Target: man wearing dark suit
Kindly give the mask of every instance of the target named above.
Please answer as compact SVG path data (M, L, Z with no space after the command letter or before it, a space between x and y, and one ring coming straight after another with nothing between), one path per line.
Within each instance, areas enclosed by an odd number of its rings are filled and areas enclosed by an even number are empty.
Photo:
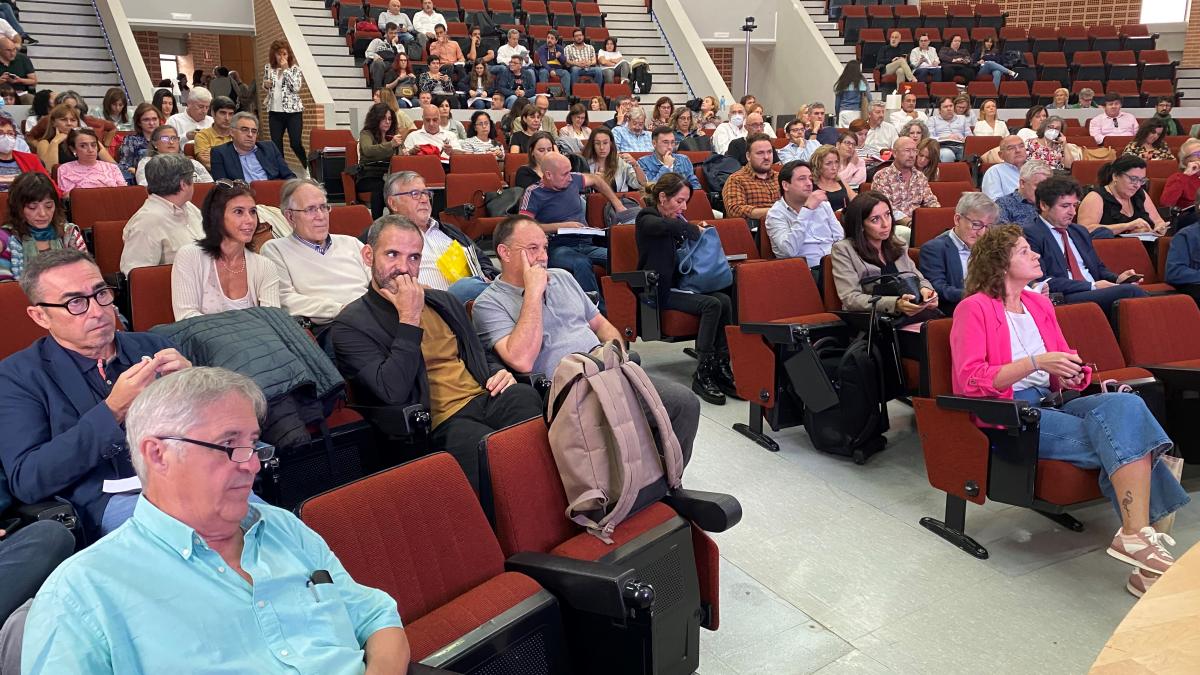
M1095 251L1089 231L1075 222L1076 212L1083 192L1079 184L1071 178L1054 176L1043 180L1037 187L1035 196L1041 217L1021 225L1029 245L1041 258L1042 271L1048 278L1050 293L1064 293L1066 303L1095 302L1108 314L1117 299L1146 296L1145 291L1133 283L1121 283L1136 273L1132 269L1116 274L1106 268Z
M0 448L0 461L15 499L31 504L61 497L71 502L79 513L87 539L93 540L113 529L131 515L137 495L104 493L103 481L135 476L123 430L124 416L135 397L157 377L191 365L166 339L149 333L117 332L114 293L88 254L71 249L47 251L28 263L20 282L30 301L27 314L50 334L0 362L0 426L8 436Z
M296 177L285 161L277 146L267 141L258 142L258 122L256 117L249 113L242 112L235 115L231 123L231 132L232 142L213 148L211 153L212 175L215 180L229 179L246 181L290 179Z
M919 269L934 287L939 299L939 307L946 315L952 315L955 307L962 299L970 251L977 240L998 220L999 207L982 192L969 192L963 194L956 207L954 218L954 227L922 245L919 250Z
M363 250L364 263L371 269L371 282L365 295L345 306L328 329L338 368L348 380L369 421L385 435L402 435L403 408L419 403L429 408L432 424L428 447L447 451L457 459L472 485L479 489L478 444L485 434L541 415L541 398L531 386L517 383L491 351L486 351L467 316L463 303L447 292L426 288L418 283L425 240L419 227L403 216L389 215L376 220L369 231L367 245Z

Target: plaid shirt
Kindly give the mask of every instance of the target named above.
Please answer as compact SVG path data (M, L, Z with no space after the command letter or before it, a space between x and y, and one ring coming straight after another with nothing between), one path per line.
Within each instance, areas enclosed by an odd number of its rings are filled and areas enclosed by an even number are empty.
M574 65L578 63L591 63L595 66L596 53L594 47L585 41L582 45L578 45L573 42L564 47L563 52L566 59L570 65Z
M906 183L901 177L899 170L893 164L877 172L871 184L872 189L883 193L891 203L894 216L899 219L911 217L914 209L920 207L940 207L938 200L931 190L928 181L923 173L915 169L911 170L911 178Z
M767 179L760 179L756 177L751 167L748 165L729 176L722 191L722 197L727 217L751 218L750 211L759 208L769 208L781 197L778 180L778 172L772 170Z

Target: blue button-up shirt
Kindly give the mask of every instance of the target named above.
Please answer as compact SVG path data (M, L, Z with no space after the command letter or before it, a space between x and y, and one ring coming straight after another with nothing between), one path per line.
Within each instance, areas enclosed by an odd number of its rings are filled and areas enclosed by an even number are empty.
M954 134L960 136L959 142L972 134L967 117L962 115L954 115L952 119L948 121L942 118L941 114L935 114L926 120L929 131L931 137L940 141Z
M1020 192L1014 191L996 200L997 204L1001 209L999 223L1013 223L1023 225L1031 222L1040 216L1034 204L1024 199Z
M947 231L950 239L954 244L959 254L962 274L964 279L967 275L968 266L968 262L970 254L970 249L965 243L957 234L953 229Z
M677 174L686 179L692 189L700 189L701 185L695 174L694 168L688 156L672 153L674 160L673 166L668 168L654 152L639 159L638 163L646 177L647 181L655 181L665 173L672 172Z
M613 135L619 152L653 152L652 134L649 130L645 129L638 135L630 131L627 125L618 125L613 128Z
M790 143L777 151L778 158L782 164L797 160L806 161L810 158L812 153L821 146L821 143L814 139L810 139L802 145L798 145L794 143Z
M252 585L227 566L218 553L208 547L192 528L162 512L142 495L130 521L59 566L39 591L27 618L21 673L162 673L203 670L236 673L341 674L364 673L364 645L373 632L401 625L395 601L384 592L356 584L320 537L285 510L254 503L242 523L245 538L240 566L255 581ZM308 577L318 570L328 571L334 583L307 586Z
M242 167L245 181L268 180L268 176L258 159L256 154L257 146L247 153L243 153L235 148L239 158L240 163Z
M1015 191L1019 185L1019 177L1020 169L1013 165L1006 162L1002 162L991 167L984 173L981 190L991 199L996 200Z

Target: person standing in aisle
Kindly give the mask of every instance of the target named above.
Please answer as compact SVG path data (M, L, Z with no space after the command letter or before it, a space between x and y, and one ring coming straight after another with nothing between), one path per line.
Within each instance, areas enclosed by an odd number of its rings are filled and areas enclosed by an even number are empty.
M268 64L264 66L263 85L265 93L271 139L282 155L285 151L283 141L284 130L288 133L290 146L304 170L308 164L302 140L303 114L303 105L300 95L303 82L302 73L286 40L279 39L271 44Z

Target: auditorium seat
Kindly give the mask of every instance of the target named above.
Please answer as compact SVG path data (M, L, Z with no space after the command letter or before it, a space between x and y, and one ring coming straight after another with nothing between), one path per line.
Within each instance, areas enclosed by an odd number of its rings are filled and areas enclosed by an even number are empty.
M171 278L172 264L135 268L131 270L128 277L131 312L130 320L134 331L146 331L157 325L173 323L174 319L172 304Z
M256 204L259 204L279 208L281 204L281 191L285 180L259 180L261 181L251 181L250 186L254 192L254 197Z
M999 40L998 45L1001 50L1006 51L1015 51L1021 53L1028 51L1029 47L1028 29L1021 26L1005 25L999 29Z
M638 251L634 235L635 225L614 225L609 230L609 275L601 278L601 286L605 302L607 317L626 341L632 343L639 337L648 341L661 340L671 342L694 339L699 326L699 320L696 315L674 310L651 307L642 297L656 297L657 276L638 268Z
M1103 310L1096 303L1086 302L1081 303L1056 305L1055 310L1056 318L1067 342L1078 354L1085 363L1094 364L1099 370L1093 374L1093 383L1111 379L1126 381L1153 378L1152 374L1143 368L1128 366L1113 331L1112 325Z
M1113 79L1136 80L1139 75L1139 65L1133 50L1119 50L1105 52L1105 62L1107 66L1106 79Z
M0 332L0 360L31 345L35 340L48 334L47 330L37 325L27 313L29 305L28 299L16 281L2 281L0 285L0 315L7 317L5 330Z
M1009 81L1002 81L999 88L999 92L1003 100L1001 102L1002 106L1006 108L1028 108L1032 103L1032 99L1028 82L1021 80Z
M214 183L193 183L193 195L190 202L199 208L201 208L206 197L216 184Z
M955 206L944 206L942 207L923 207L914 209L910 247L919 247L946 231L954 227Z
M504 217L489 217L484 206L484 194L498 191L503 188L500 176L496 172L471 174L451 172L446 179L446 203L448 208L468 204L474 205L475 211L470 219L443 212L439 215L441 219L459 228L473 240L490 235Z
M1097 254L1105 266L1116 275L1131 268L1145 278L1138 284L1146 291L1151 293L1174 292L1174 287L1161 281L1145 247L1139 239L1117 237L1104 239L1093 239L1093 245Z
M1122 41L1116 26L1110 25L1102 25L1100 26L1093 26L1088 29L1088 33L1091 40L1091 49L1104 53L1121 49Z
M1159 36L1159 33L1151 33L1148 27L1143 24L1131 24L1120 27L1119 32L1123 41L1123 48L1129 50L1136 52L1140 52L1144 50L1154 50L1156 47L1156 41Z
M371 213L368 207L357 203L357 205L337 206L332 207L329 216L329 233L334 234L341 234L358 238L369 228L372 223Z
M123 230L127 221L123 220L106 220L94 222L92 231L94 255L95 262L105 276L116 275L120 272L120 260L123 250Z
M1071 65L1071 76L1073 84L1079 80L1102 80L1106 78L1106 69L1101 51L1079 51L1074 54Z
M1121 80L1109 79L1106 83L1106 94L1118 94L1121 98L1123 107L1140 107L1142 100L1142 95L1137 81L1133 80Z
M413 171L419 174L424 181L427 189L434 190L444 190L446 183L446 174L441 161L439 157L434 155L395 155L390 159L389 173L395 173L401 171Z
M1099 170L1110 162L1097 160L1078 160L1073 162L1070 171L1073 178L1082 186L1093 186L1097 185L1099 178Z
M300 518L323 538L355 582L384 591L396 601L414 662L465 673L567 672L559 601L531 577L505 569L505 558L469 483L455 460L445 453L435 453L307 500L299 507Z
M485 173L493 173L500 177L499 164L495 156L489 153L462 153L450 155L450 173L468 173L472 174Z
M971 172L970 165L964 161L957 162L948 162L940 163L938 167L938 180L941 182L967 182L974 183L975 179Z
M859 31L864 28L868 28L867 8L862 5L847 5L842 8L842 12L839 22L839 29L847 44L853 44L859 41Z
M99 220L129 219L138 211L148 197L146 188L139 185L133 186L88 188L78 188L72 191L70 197L70 210L71 220L82 229L89 230Z
M931 189L941 205L951 207L955 206L963 193L968 192L974 192L979 190L974 183L969 181L936 181L929 184Z

